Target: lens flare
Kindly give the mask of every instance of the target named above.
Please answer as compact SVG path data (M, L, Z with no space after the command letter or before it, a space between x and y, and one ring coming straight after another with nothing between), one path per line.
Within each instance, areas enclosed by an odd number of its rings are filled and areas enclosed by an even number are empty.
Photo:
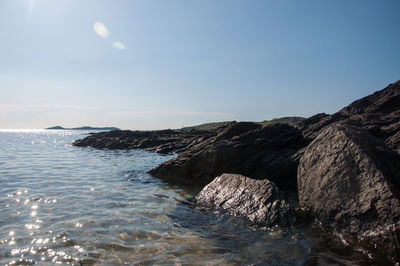
M103 23L97 21L96 23L95 21L93 28L96 34L97 33L100 37L104 38L107 38L109 36L109 32L108 30Z
M112 45L113 47L114 48L120 50L126 50L126 46L121 42L119 41L115 41L115 43L114 41Z

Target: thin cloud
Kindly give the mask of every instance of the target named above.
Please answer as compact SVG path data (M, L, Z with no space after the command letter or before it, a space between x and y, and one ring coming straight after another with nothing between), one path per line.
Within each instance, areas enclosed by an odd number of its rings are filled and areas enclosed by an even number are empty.
M98 21L94 23L93 28L93 29L97 35L98 34L101 38L107 38L109 36L109 32L107 28L106 28L104 24Z
M126 50L126 46L124 45L125 44L119 41L115 41L115 43L114 41L112 45L113 47L114 48L120 50Z

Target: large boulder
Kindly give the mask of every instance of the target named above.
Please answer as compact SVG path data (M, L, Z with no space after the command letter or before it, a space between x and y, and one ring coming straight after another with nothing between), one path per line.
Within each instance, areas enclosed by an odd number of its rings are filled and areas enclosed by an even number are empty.
M223 174L216 178L201 191L196 197L197 203L203 205L213 208L225 210L230 214L236 216L243 217L252 224L270 227L277 224L284 225L291 225L294 221L294 214L284 193L279 190L275 184L267 180L257 180L236 174Z
M255 179L264 179L267 177L277 185L280 189L287 190L297 190L296 179L298 160L297 153L299 149L306 146L306 144L300 131L292 126L284 124L278 124L263 126L256 123L240 122L238 123L233 123L228 126L217 135L191 147L177 157L161 164L149 172L154 176L170 182L182 184L205 186L216 177L224 173L229 173L242 174L246 176L250 176Z
M312 143L307 147L300 161L298 172L298 190L300 207L310 212L318 218L324 226L328 226L347 237L365 244L373 250L378 247L378 252L383 253L395 260L400 260L400 156L385 145L383 141L375 137L364 129L341 123L336 123L322 130Z

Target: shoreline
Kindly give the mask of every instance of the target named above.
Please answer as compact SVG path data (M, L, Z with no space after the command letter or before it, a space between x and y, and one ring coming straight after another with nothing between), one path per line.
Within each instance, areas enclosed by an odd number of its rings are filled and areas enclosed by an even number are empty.
M383 89L356 101L332 115L321 113L292 125L276 123L263 125L250 122L230 122L210 130L166 130L142 132L138 131L116 131L95 133L81 140L74 142L73 146L114 149L135 149L139 148L160 153L179 153L177 157L162 163L148 172L152 175L175 184L203 186L199 203L214 208L221 208L235 215L267 224L279 209L269 213L265 209L268 204L256 201L257 189L249 189L251 182L265 180L264 187L277 186L272 191L280 191L298 194L299 208L290 207L292 211L284 212L288 219L296 211L298 216L310 216L320 221L322 226L345 236L345 241L358 243L371 252L383 255L393 262L400 260L400 176L400 89L400 80ZM286 200L283 195L271 191L271 204L279 205ZM229 206L224 203L232 201L233 187L243 192L235 198L235 204ZM229 180L235 180L236 185L221 194L222 190L230 186ZM234 179L224 176L223 182L218 178L225 174L238 174ZM250 208L260 210L255 215L247 208L249 204L256 204Z

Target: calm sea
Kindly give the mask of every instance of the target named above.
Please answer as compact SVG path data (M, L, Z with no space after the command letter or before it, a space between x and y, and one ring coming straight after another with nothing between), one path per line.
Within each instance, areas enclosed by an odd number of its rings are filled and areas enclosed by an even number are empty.
M187 264L228 265L254 264L259 265L290 265L342 263L369 263L368 254L355 253L352 249L321 236L312 230L286 229L279 228L256 230L248 226L240 220L219 213L193 207L185 202L197 192L182 187L172 186L150 176L146 172L161 162L174 157L173 155L164 156L140 150L120 151L99 150L70 146L74 140L85 136L89 132L75 131L21 130L0 130L0 264L50 264L99 264L103 265L118 264L136 264L183 265Z

